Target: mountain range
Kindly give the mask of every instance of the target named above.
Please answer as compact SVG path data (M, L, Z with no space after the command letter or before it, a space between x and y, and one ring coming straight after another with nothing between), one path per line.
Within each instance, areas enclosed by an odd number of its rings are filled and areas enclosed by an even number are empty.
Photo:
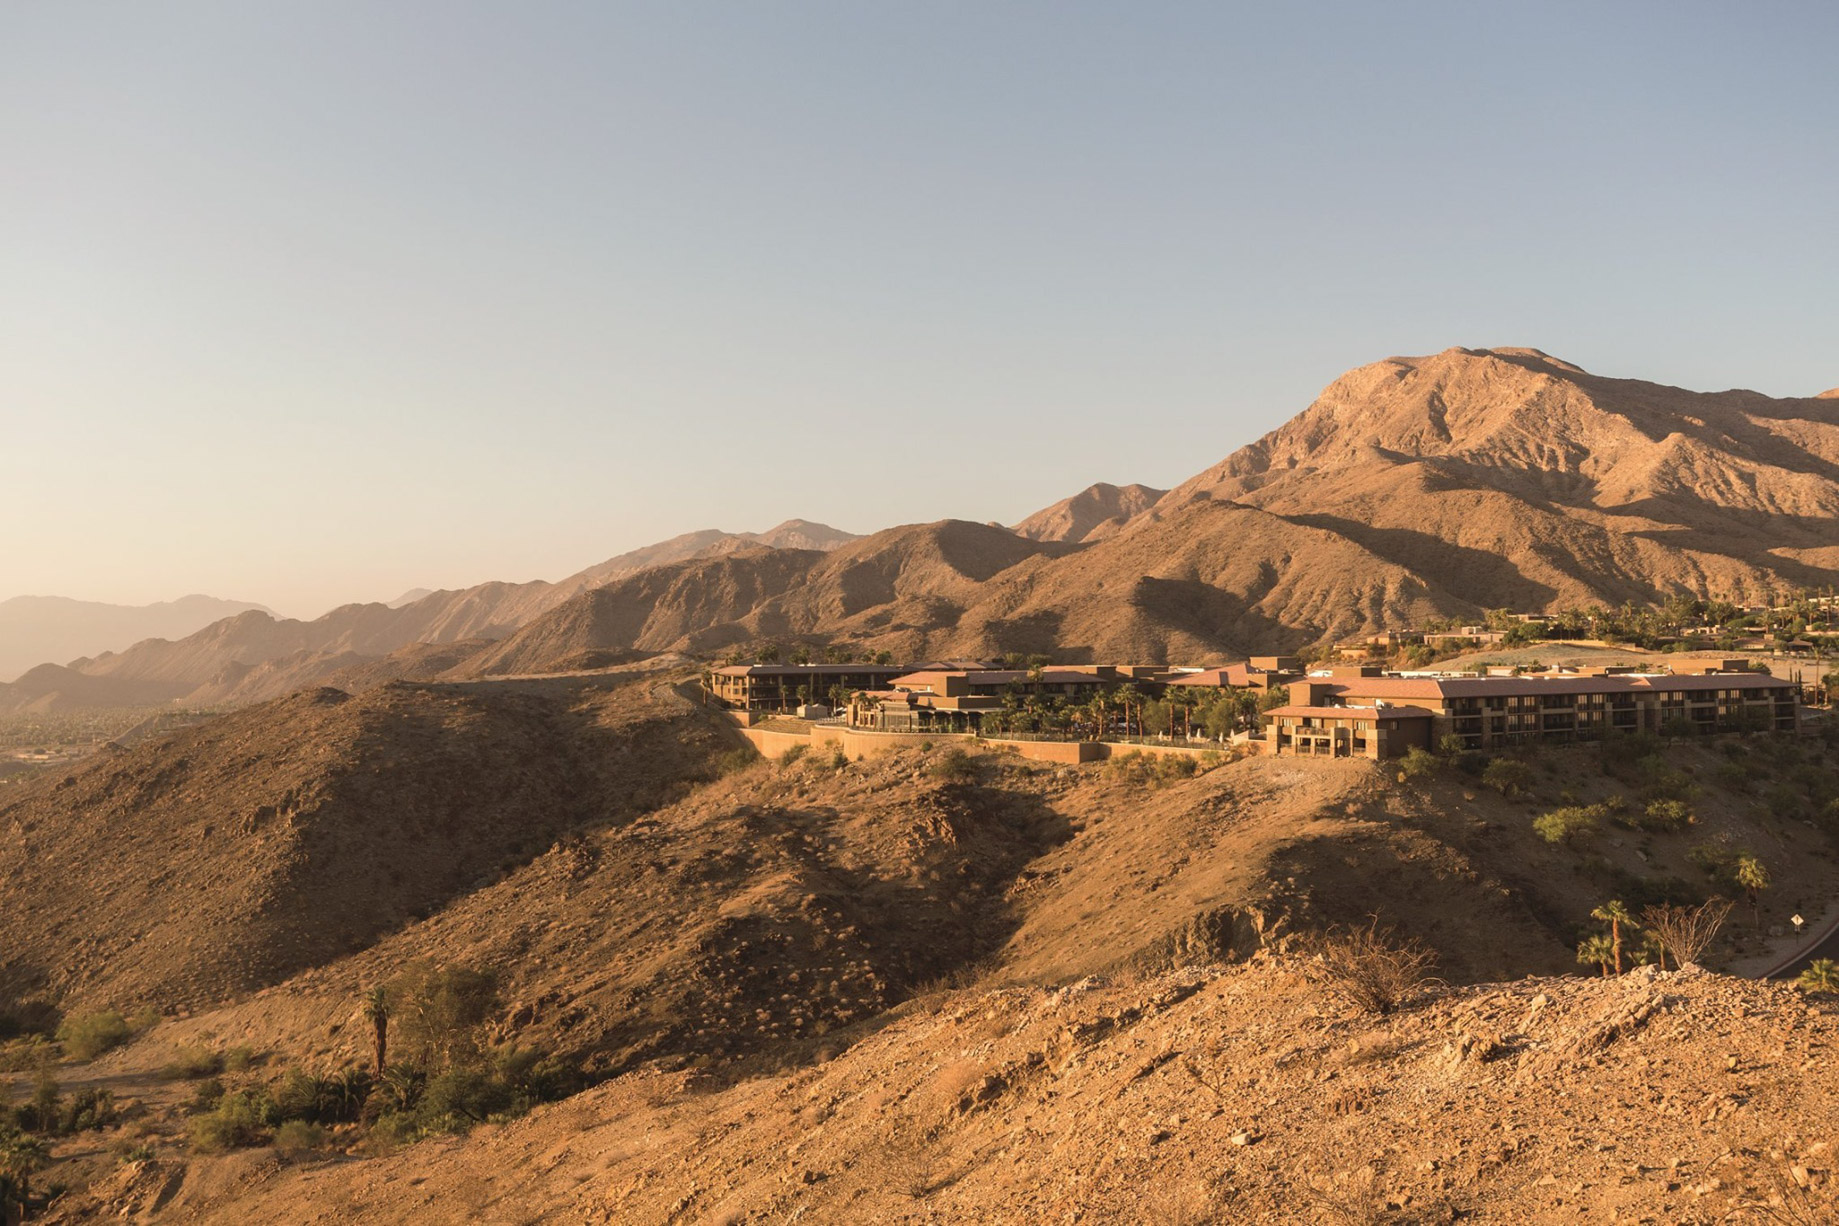
M138 607L78 600L63 597L26 595L0 601L0 681L10 681L29 668L46 660L66 660L121 649L147 638L183 638L219 620L247 611L272 612L259 604L197 595Z
M494 584L424 596L399 608L355 604L303 624L246 611L181 639L33 670L0 692L0 709L108 699L244 702L346 677L471 676L556 670L613 651L721 653L763 640L839 643L911 657L1049 651L1061 659L1207 662L1252 652L1275 652L1431 617L1473 617L1489 606L1536 610L1687 595L1740 599L1839 581L1839 391L1793 400L1742 390L1707 393L1594 374L1532 348L1452 349L1427 357L1394 357L1348 371L1294 419L1170 490L1098 484L1008 527L955 520L896 527L862 538L796 520L762 534L692 533L611 559L558 583Z

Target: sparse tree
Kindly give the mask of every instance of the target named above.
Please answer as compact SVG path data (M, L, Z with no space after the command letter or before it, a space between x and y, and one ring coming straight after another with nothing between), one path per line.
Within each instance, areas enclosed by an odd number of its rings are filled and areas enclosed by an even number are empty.
M380 1082L387 1068L388 1032L392 1011L388 991L383 985L377 985L371 992L364 1002L364 1016L372 1027L376 1072L376 1077Z
M1610 924L1610 936L1613 948L1614 972L1618 975L1623 974L1622 943L1622 926L1625 922L1632 927L1635 922L1634 917L1620 900L1612 900L1592 910L1592 918Z
M1641 923L1652 932L1667 954L1672 955L1677 969L1696 962L1716 937L1733 906L1729 899L1714 897L1698 907L1663 905L1647 907L1641 914Z
M1368 926L1329 932L1317 945L1315 965L1320 983L1337 996L1360 1009L1382 1015L1389 1014L1438 982L1430 976L1437 963L1435 952L1415 940L1400 940L1380 929L1377 915Z
M1740 853L1732 866L1731 876L1733 883L1745 891L1746 898L1752 908L1754 922L1759 930L1761 926L1759 901L1761 893L1771 885L1769 872L1764 864L1750 852Z

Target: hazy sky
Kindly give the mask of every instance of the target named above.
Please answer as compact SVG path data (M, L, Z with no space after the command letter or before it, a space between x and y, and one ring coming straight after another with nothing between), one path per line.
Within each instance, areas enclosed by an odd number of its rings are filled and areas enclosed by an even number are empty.
M1295 413L1348 366L1460 345L1536 345L1598 372L1805 395L1839 384L1839 6L1824 3L1352 4L650 3L54 3L0 5L0 597L36 592L136 603L203 591L311 616L338 602L494 579L555 578L636 545L702 526L756 530L797 515L858 531L949 516L1009 521L1097 480L1174 484Z

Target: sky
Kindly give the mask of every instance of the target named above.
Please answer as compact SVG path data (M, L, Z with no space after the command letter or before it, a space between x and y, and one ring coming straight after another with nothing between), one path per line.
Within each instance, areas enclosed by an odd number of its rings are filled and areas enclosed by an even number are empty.
M139 604L201 591L311 617L337 604L497 579L559 578L624 550L692 529L760 530L794 515L858 532L949 517L1010 522L1098 480L1174 485L1292 416L1345 369L1390 355L1498 345L1534 345L1597 373L1804 396L1839 384L1839 94L1830 71L1839 7L1828 4L788 3L473 3L461 0L57 3L0 5L0 598L30 593Z

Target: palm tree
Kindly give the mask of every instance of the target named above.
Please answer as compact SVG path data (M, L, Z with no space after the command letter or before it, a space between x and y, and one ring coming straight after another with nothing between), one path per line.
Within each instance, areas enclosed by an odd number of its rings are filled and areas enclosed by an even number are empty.
M388 1028L392 1010L386 988L380 985L372 989L364 1004L364 1016L373 1028L376 1069L376 1077L380 1082L385 1073L388 1042Z
M1770 877L1766 866L1752 854L1746 852L1738 855L1732 870L1732 881L1743 889L1752 908L1755 925L1760 929L1759 899L1761 892L1770 886Z
M1614 972L1618 975L1623 974L1621 925L1626 922L1634 926L1634 918L1620 900L1612 900L1591 911L1592 918L1610 924L1610 932L1613 949Z
M16 1205L19 1212L18 1220L24 1222L30 1195L30 1178L49 1162L49 1151L43 1142L9 1126L0 1132L0 1221L12 1220L10 1209Z
M1814 959L1801 973L1796 980L1798 986L1807 993L1839 994L1839 962L1829 959Z
M1611 972L1611 961L1614 951L1614 946L1609 934L1599 933L1589 937L1579 944L1577 951L1577 961L1582 964L1597 964L1606 978Z

